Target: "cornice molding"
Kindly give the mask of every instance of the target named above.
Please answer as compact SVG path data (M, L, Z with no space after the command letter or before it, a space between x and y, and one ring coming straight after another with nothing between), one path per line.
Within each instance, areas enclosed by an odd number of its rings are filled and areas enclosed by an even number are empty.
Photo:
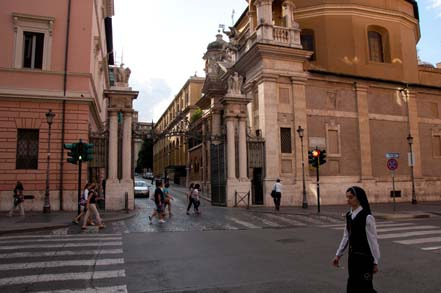
M411 28L415 26L419 27L418 19L415 18L402 12L371 7L355 4L323 4L305 8L298 8L294 10L296 20L308 19L310 18L324 16L351 16L373 18L371 19L402 23ZM420 37L419 29L416 30L418 40Z

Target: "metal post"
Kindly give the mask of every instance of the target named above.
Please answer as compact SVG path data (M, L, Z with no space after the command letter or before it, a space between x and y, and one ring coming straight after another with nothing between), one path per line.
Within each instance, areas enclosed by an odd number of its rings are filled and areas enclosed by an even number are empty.
M412 204L417 204L416 194L415 191L414 172L414 168L413 150L412 148L413 138L409 132L409 134L407 138L409 144L410 152L410 167L411 175L412 193Z
M81 176L82 166L82 162L80 159L78 162L79 169L78 172L78 188L77 195L78 201L77 199L78 204L77 209L77 214L78 216L81 212L80 201L82 189L81 186Z
M50 145L51 137L51 127L55 114L51 111L53 110L49 109L49 112L45 114L47 119L48 127L48 146L47 161L46 176L46 180L45 193L44 200L43 213L50 213L51 211L49 194L50 168L50 149L51 143Z
M125 192L125 207L126 213L129 213L128 202L128 192Z
M318 157L317 160L317 166L316 170L317 178L317 203L318 213L320 213L320 187L319 174L319 170Z
M305 176L304 156L304 148L303 143L304 129L300 126L299 125L297 131L301 141L301 147L302 165L302 175L303 191L303 195L302 208L308 208L307 197L306 193Z
M395 184L394 175L394 171L392 171L391 174L392 178L393 196L393 211L396 211L396 201L395 196L396 198Z

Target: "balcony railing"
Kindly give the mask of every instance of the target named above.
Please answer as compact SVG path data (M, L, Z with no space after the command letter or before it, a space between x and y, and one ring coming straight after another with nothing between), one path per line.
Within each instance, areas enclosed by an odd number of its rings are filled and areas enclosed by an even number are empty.
M291 43L289 29L282 27L273 26L273 38L275 42L277 42L285 44L289 44Z

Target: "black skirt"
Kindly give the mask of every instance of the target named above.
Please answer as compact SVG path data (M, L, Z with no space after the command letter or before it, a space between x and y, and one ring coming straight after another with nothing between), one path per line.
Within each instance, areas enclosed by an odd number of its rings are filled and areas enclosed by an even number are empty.
M372 293L376 292L373 287L373 267L374 265L372 256L366 254L354 252L350 252L348 259L348 266L349 276L347 284L347 293Z

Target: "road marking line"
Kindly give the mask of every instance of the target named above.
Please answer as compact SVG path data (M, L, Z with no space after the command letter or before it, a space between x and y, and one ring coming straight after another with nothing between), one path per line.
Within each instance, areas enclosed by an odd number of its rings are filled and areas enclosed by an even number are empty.
M283 226L279 224L272 221L268 220L264 218L263 213L262 216L263 217L259 217L251 214L247 214L247 216L251 218L251 219L255 221L259 221L263 222L264 225L271 227L281 227ZM265 214L265 216L268 216L268 214Z
M63 239L32 239L20 240L19 239L20 243L24 243L47 242L62 242L83 241L94 241L92 240L99 241L113 241L122 240L122 237L118 237L98 238L92 238L89 237L85 238L81 238L67 239L69 238ZM0 245L4 243L15 243L18 241L14 240L1 240L0 238Z
M124 259L120 258L116 259L101 259L71 260L56 261L44 262L17 263L5 264L0 264L0 270L14 270L25 269L44 268L48 268L70 266L101 266L119 264L124 264Z
M416 224L410 223L397 223L391 224L393 223L387 224L379 224L377 223L376 225L377 229L380 228L397 227L408 226L409 228ZM339 227L332 228L335 230L343 229L345 226L346 225L342 225Z
M0 286L12 285L28 283L47 282L59 281L76 280L86 280L99 279L112 278L125 277L125 270L115 270L113 271L101 271L89 272L75 273L53 274L27 275L19 276L20 277L2 278L0 280Z
M117 254L122 254L124 250L120 249L104 249L100 250L89 250L67 251L62 251L64 250L59 251L37 252L17 252L4 254L0 254L0 259L9 258L13 258L36 257L54 257L61 256L84 255L94 255Z
M300 215L287 215L287 218L295 218L295 219L303 222L307 222L307 224L319 225L324 223L323 222L309 217L308 216Z
M278 215L270 214L266 214L266 216L280 221L283 222L287 223L291 225L300 226L305 226L306 224L299 221L297 221L293 219L289 219Z
M128 286L124 285L122 286L102 287L97 287L80 289L76 290L65 290L45 291L41 291L35 293L106 293L110 292L119 293L127 293L127 287Z
M74 247L78 247L109 246L114 246L118 245L121 246L123 242L119 241L115 241L117 242L105 242L95 243L97 242L89 243L73 243L59 244L37 245L26 245L20 246L22 245L14 246L0 246L0 250L24 249L33 248L55 248Z
M436 250L441 249L441 246L435 246L433 247L427 247L421 249L423 250Z
M424 243L437 242L441 242L441 237L434 237L430 238L424 238L414 239L406 240L394 241L395 243L406 244L419 244Z
M261 229L261 227L260 227L248 222L242 221L238 219L234 218L231 218L229 219L241 225L251 229Z
M340 224L326 224L320 225L320 227L331 228L333 228L337 230L337 228L344 228L345 226L345 220L342 220ZM386 223L384 222L377 222L376 225L377 227L381 225L382 223ZM398 224L400 226L403 224L400 224L402 223Z
M104 238L109 237L113 237L122 236L122 234L121 233L118 233L114 234L78 234L58 235L33 235L13 236L0 236L0 240L7 239L21 239L32 238L30 239L37 238L52 238L50 239L57 238L67 238L88 237L102 237Z
M417 231L404 233L400 233L382 234L378 235L378 239L386 239L397 238L415 236L425 235L434 234L441 234L441 230L433 230L429 231Z
M426 225L424 226L416 226L402 227L384 228L377 229L378 234L379 233L382 232L397 231L414 230L430 229L435 228L439 229L441 227L436 226Z

